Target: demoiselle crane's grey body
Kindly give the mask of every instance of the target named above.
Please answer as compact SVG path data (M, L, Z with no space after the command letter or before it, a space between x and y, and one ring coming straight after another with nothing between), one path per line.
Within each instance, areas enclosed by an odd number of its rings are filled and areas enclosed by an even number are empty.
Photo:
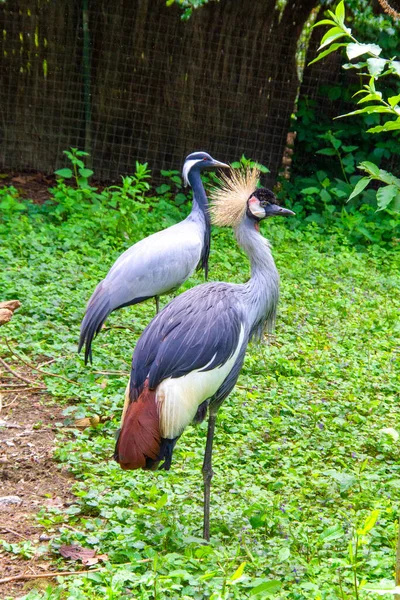
M204 152L195 152L186 157L183 168L183 176L185 184L191 184L193 191L193 203L191 212L187 218L179 223L139 241L122 254L114 264L105 278L99 283L90 299L82 323L78 351L85 345L85 363L92 359L92 342L110 313L114 310L141 302L155 296L158 310L158 300L159 296L177 288L193 274L197 267L204 269L207 278L210 243L210 221L208 213L208 203L200 174L201 170L229 166L216 160Z
M126 395L122 423L115 451L115 458L123 469L155 469L163 459L162 468L169 469L175 443L189 422L202 422L209 407L208 434L203 468L204 486L204 537L209 540L209 512L212 446L216 414L221 404L234 387L240 372L249 340L255 336L260 337L266 327L274 324L279 292L279 276L272 257L268 241L259 234L259 222L266 217L276 215L289 215L293 213L276 205L274 195L270 190L256 188L258 174L251 172L240 176L234 174L231 183L226 179L213 208L215 224L234 225L237 241L251 259L251 278L246 284L208 283L192 288L171 301L151 322L140 337L133 355L131 375ZM233 197L233 206L228 206Z

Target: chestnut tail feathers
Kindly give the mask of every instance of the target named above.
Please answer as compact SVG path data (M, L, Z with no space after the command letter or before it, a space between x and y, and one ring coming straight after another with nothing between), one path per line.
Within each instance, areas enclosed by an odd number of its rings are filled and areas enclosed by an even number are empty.
M125 413L123 421L116 445L114 458L120 465L122 469L154 468L158 464L162 439L161 438L159 424L159 417L156 402L156 394L155 390L149 390L147 380L144 389L136 401L129 404Z

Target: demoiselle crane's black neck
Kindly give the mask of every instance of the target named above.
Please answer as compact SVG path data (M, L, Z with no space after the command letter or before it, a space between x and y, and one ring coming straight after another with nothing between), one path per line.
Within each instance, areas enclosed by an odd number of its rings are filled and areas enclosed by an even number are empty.
M208 202L203 183L202 182L199 168L193 167L188 174L188 179L193 191L193 201L191 214L192 218L200 222L204 228L204 239L202 252L198 268L204 269L205 273L205 278L207 281L208 275L208 264L210 249L210 245L211 227L210 218L208 210Z
M279 297L279 275L273 258L268 240L260 234L258 222L246 215L234 232L238 243L248 256L251 264L251 277L247 283L242 286L245 301L249 308L247 317L252 336L260 337L266 327L269 331L274 327L277 306Z

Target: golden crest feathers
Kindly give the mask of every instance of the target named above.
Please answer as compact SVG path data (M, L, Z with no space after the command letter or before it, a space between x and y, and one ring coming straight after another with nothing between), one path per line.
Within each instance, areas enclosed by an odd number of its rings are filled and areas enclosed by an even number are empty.
M237 227L243 218L246 208L247 201L258 186L260 173L258 169L247 167L248 168L236 169L230 168L229 172L224 172L218 180L219 187L214 188L210 195L210 212L212 223L219 226L226 226Z

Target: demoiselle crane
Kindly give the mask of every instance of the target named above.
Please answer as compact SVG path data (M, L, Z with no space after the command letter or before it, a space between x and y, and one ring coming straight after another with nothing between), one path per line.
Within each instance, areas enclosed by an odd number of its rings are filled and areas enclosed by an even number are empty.
M85 364L92 359L92 340L100 331L109 314L113 311L155 297L157 313L159 309L159 296L180 287L194 272L197 267L204 269L207 278L210 247L210 222L207 197L201 179L200 172L205 169L229 167L224 163L217 161L205 152L193 152L186 157L182 172L185 185L191 185L193 192L192 210L186 219L166 229L153 234L139 241L123 253L114 264L105 278L97 286L87 305L86 312L81 324L78 353L85 344Z
M209 411L208 432L203 467L204 491L204 513L203 536L209 541L210 486L212 477L212 448L216 417L219 408L234 386L241 370L247 346L251 338L260 338L266 328L271 328L274 324L279 293L279 277L268 242L259 232L259 224L263 219L276 215L288 216L295 213L277 205L275 196L270 190L263 188L257 189L258 173L255 169L241 173L233 171L229 177L223 177L221 188L214 193L212 212L214 224L233 226L239 244L249 256L251 263L251 278L246 284L208 283L197 286L176 297L150 322L139 339L133 354L130 382L127 388L121 428L116 445L114 457L123 469L156 469L160 462L164 461L160 468L169 470L175 444L189 422L201 422Z

